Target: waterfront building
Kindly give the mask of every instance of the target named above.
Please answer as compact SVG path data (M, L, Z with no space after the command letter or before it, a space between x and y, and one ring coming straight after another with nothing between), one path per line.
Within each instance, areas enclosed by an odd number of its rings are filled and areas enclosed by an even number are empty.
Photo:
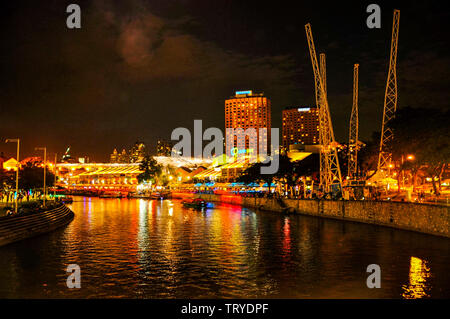
M103 190L131 191L135 190L138 183L137 176L143 171L140 171L138 163L128 163L124 164L120 163L90 163L86 164L80 163L76 164L60 163L57 166L58 185L72 189Z
M116 191L129 192L136 191L138 184L137 176L143 172L140 169L140 163L58 163L56 166L57 181L57 185L74 190L101 191ZM162 166L165 172L182 177L178 182L184 182L188 181L196 174L205 169L212 162L196 158L184 158L158 157L154 157L158 164Z
M225 101L225 129L237 129L241 128L245 130L251 128L255 128L257 135L257 141L256 150L251 147L248 137L244 137L239 134L232 136L226 136L226 156L233 156L236 152L242 152L259 154L260 144L262 148L267 150L268 155L270 152L270 145L271 137L270 133L271 123L271 101L262 93L254 93L251 91L238 91L234 93L236 94ZM267 130L260 136L259 131L260 127Z
M237 180L237 179L247 167L248 167L249 163L245 157L232 162L226 163L219 165L213 165L208 168L193 174L193 178L204 181L225 182L233 182Z
M18 163L16 159L14 158L10 158L2 163L3 169L8 171L13 170L17 170Z
M319 144L319 110L315 107L290 107L292 108L287 108L282 111L282 146L285 151L289 151L289 146L297 144L306 145L312 145Z

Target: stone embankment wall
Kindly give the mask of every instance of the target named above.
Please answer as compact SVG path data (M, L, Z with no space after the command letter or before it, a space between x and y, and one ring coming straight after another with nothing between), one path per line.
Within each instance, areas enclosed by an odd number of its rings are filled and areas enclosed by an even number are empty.
M381 201L347 201L313 200L279 199L243 197L234 195L196 194L195 197L200 197L207 201L220 202L240 205L246 207L283 213L294 213L360 222L385 226L442 236L450 238L450 207L434 205L409 203Z

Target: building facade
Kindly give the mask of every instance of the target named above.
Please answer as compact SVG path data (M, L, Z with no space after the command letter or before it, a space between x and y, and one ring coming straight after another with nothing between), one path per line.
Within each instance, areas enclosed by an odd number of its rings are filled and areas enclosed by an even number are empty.
M271 123L271 101L262 93L254 93L251 91L237 91L234 95L225 101L225 127L227 132L230 129L244 129L242 130L252 129L256 129L257 138L256 145L250 142L249 137L245 137L243 133L233 134L226 133L225 142L226 156L234 156L236 152L244 152L247 150L256 154L260 154L259 150L265 150L268 155L270 152L270 147L271 137L270 133ZM261 133L259 129L265 129Z
M293 108L287 108L282 111L282 146L287 152L290 145L300 144L307 145L312 145L319 144L319 110L315 107L304 107L298 108L291 107Z

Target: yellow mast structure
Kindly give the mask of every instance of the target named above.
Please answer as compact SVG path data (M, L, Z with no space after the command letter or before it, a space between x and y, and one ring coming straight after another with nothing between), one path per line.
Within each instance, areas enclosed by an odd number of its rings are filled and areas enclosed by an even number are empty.
M325 53L321 53L320 56L320 71L322 79L324 92L324 95L327 96L327 87L326 68L326 58Z
M352 109L350 118L349 133L349 143L348 166L348 177L351 179L355 178L357 173L357 164L358 142L359 119L358 116L358 92L359 70L359 64L354 64L353 75L353 98Z
M383 118L379 152L378 165L377 167L379 172L387 172L391 166L392 156L390 145L394 137L392 129L390 126L390 122L394 119L397 107L397 98L398 100L397 86L396 67L398 43L400 12L399 10L394 10L391 44L389 68L385 93Z
M335 141L333 129L329 109L326 92L326 87L321 73L325 74L325 54L323 57L322 69L319 68L314 42L312 34L311 25L307 24L305 27L307 38L312 64L315 82L315 87L316 103L319 108L319 138L321 146L321 173L320 171L322 187L326 193L331 192L333 188L337 188L342 192L342 182L336 147L337 143Z
M325 190L325 186L327 179L328 174L327 169L328 165L327 162L327 158L321 151L320 156L320 173L319 171L320 179L320 187ZM320 63L319 68L320 66L320 72L322 80L324 95L326 98L327 91L326 93L327 88L326 77L326 58L325 53L321 53L319 59ZM321 140L321 136L323 136L320 130L320 122L319 124L319 141L320 145L324 145L323 140ZM316 87L315 90L317 93L320 87ZM325 116L323 120L325 126L326 121ZM320 111L320 106L318 103L316 107L319 107L319 113ZM320 92L319 97L320 99ZM319 118L320 120L320 113Z

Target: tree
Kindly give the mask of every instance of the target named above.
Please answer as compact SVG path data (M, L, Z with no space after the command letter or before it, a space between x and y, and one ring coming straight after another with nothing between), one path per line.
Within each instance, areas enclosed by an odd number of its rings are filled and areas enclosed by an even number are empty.
M276 180L283 185L285 189L291 189L298 184L301 177L318 175L319 167L319 154L313 154L300 161L292 161L287 155L279 155L279 168L277 172L273 174L261 174L261 167L266 165L262 163L255 163L248 167L241 175L238 179L238 181L248 184L252 182L263 182L269 184L269 193L270 191L270 185Z
M7 171L0 167L0 190L3 189L7 189L12 188L14 184L14 180L15 172L13 171Z
M378 161L379 149L381 134L380 132L373 132L370 140L365 143L365 146L360 149L358 153L358 165L359 171L361 176L366 176L367 180L376 173L377 169Z
M319 182L320 160L320 154L316 153L314 153L300 161L298 161L294 162L294 174L295 174L299 177L310 177L318 183Z
M20 168L19 173L19 189L27 190L39 188L43 188L44 168L39 164L35 162L28 162ZM51 187L54 183L54 174L47 169L46 172L46 187Z
M146 155L143 159L139 166L140 170L144 172L140 173L137 177L139 183L146 182L150 182L155 183L157 177L161 174L162 168L152 156L148 155Z
M269 192L270 194L271 189L271 185L274 181L277 173L271 174L262 174L261 171L261 167L266 165L260 162L259 162L249 165L238 178L238 182L243 182L247 184L254 182L260 182L267 183Z
M278 171L275 175L276 178L283 187L284 190L290 189L294 186L295 186L297 182L299 177L295 172L295 164L290 159L287 155L280 155L279 158L279 167Z
M440 187L440 180L446 166L450 157L450 126L448 125L449 115L449 110L443 110L424 108L416 108L406 107L398 111L395 119L392 123L394 134L394 139L391 146L394 161L404 163L398 168L400 172L407 168L412 168L415 176L419 170L424 171L431 179L433 188L436 194L439 194L434 177L438 177ZM413 155L414 160L408 161L404 160L409 155Z

